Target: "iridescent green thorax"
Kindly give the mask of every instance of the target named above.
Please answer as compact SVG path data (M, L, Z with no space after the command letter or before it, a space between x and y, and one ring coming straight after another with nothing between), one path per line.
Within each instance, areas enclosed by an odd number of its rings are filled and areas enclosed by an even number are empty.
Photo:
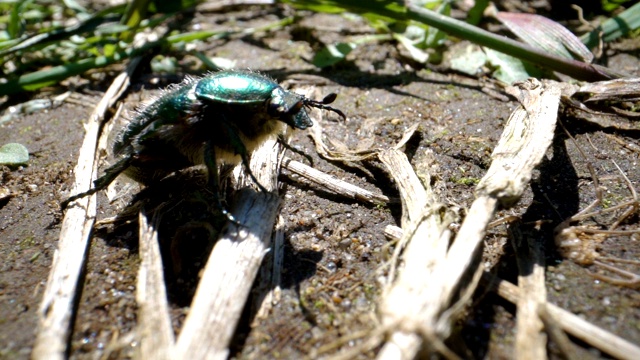
M269 78L257 73L242 71L219 72L202 79L195 88L195 96L202 102L244 106L248 109L255 106L264 105L264 115L272 116L275 120L279 120L294 128L305 129L313 125L304 108L306 98L300 95L285 90L278 84Z
M195 89L195 94L197 98L203 101L207 101L223 103L244 104L254 104L263 103L271 98L274 89L281 88L278 84L266 77L256 73L248 72L230 72L226 71L213 74L200 80Z

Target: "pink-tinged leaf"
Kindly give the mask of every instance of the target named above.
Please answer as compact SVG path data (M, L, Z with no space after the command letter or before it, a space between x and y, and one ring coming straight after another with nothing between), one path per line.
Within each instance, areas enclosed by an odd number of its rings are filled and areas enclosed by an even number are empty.
M585 45L571 32L560 24L549 19L535 14L518 13L498 12L495 17L511 30L516 35L526 43L532 46L557 56L572 59L576 59L590 64L593 60L593 55Z

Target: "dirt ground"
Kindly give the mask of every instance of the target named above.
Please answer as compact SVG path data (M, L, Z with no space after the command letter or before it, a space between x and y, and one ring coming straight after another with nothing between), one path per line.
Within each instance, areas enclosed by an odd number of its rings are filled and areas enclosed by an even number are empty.
M237 68L258 70L290 85L314 86L322 96L332 92L339 94L334 106L349 116L343 123L331 115L322 122L327 137L341 141L352 148L371 146L385 148L398 141L409 126L419 122L418 134L407 144L406 151L418 174L428 151L435 156L438 168L433 182L443 203L459 209L461 218L473 200L474 186L490 166L490 155L516 102L499 100L485 93L474 79L422 69L403 56L396 44L387 42L358 46L346 61L321 72L308 62L323 43L332 43L355 34L374 33L362 20L306 12L303 21L277 31L203 43L199 46L207 55L234 59ZM380 294L380 269L394 248L382 232L387 224L400 224L400 205L374 206L346 199L285 172L281 176L282 216L286 224L285 252L281 298L265 317L255 317L257 302L250 299L234 343L233 357L247 359L300 358L314 351L329 355L358 344L359 339L331 348L343 336L376 327L376 304ZM32 157L27 167L0 169L0 186L10 190L13 196L0 200L0 359L28 359L37 325L37 313L60 231L60 202L70 195L73 172L84 133L83 125L108 84L108 77L101 81L91 78L69 80L78 84L71 100L45 111L21 115L0 125L0 145L11 142L25 144ZM640 183L639 158L637 132L602 128L566 117L563 121L573 140L559 127L554 142L525 195L514 208L500 212L499 217L521 216L521 232L545 242L548 301L636 344L640 344L640 292L593 278L589 273L602 271L596 267L582 266L560 256L553 241L553 228L589 205L595 198L595 185L587 166L592 166L604 190L605 208L631 200L632 194L614 163L618 164L635 187ZM97 228L91 243L71 344L71 359L129 358L135 345L128 336L136 326L137 227L135 223ZM161 237L175 331L180 330L205 257L201 250L210 249L212 235L201 223L218 221L195 201L179 206ZM513 358L515 307L481 288L458 326L456 352L466 358ZM292 145L313 157L314 167L338 178L391 197L399 196L392 180L377 161L354 164L329 163L316 155L312 141L303 130L293 136ZM276 7L227 8L224 13L196 13L190 24L219 29L228 26L259 26L278 19L289 10ZM517 266L504 224L488 230L483 257L485 267L515 283ZM149 75L148 69L138 77L124 104L128 111L166 85L180 80L180 76ZM608 236L596 245L601 256L637 260L640 254L640 236ZM626 41L609 51L608 66L640 77L637 42ZM100 219L121 214L123 200L110 204L100 193L98 215ZM583 220L579 225L606 227L616 220L609 214ZM585 354L604 359L607 355L578 342ZM197 176L182 183L199 198ZM620 229L638 229L637 214L621 224ZM167 201L172 195L157 191L156 195ZM550 344L552 357L559 356L554 344ZM360 358L374 358L375 352L361 354ZM193 58L185 58L182 65L188 67ZM256 299L265 289L255 289Z

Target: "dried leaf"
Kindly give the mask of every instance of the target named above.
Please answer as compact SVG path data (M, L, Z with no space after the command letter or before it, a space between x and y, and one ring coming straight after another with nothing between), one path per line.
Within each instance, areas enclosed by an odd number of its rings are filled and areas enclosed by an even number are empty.
M29 153L27 148L21 144L15 143L9 143L0 147L0 165L19 165L26 164L29 159Z
M624 79L620 79L584 84L576 93L587 94L585 102L592 101L600 101L604 100L609 101L636 101L640 100L640 78L628 78Z
M534 14L518 13L498 12L495 17L500 21L527 44L543 50L554 55L566 58L575 59L589 63L593 62L593 55L580 39L567 29L558 23L544 17Z
M316 66L321 68L331 66L345 59L348 54L357 46L353 43L338 43L336 44L330 44L325 47L318 52L315 56L312 62Z

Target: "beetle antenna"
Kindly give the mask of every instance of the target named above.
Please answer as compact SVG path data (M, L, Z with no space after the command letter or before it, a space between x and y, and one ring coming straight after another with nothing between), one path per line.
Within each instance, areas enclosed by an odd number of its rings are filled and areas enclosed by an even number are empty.
M327 105L336 100L337 94L331 93L325 96L321 102L316 100L305 98L303 103L307 106L313 107L326 110L331 111L339 115L342 119L346 121L346 115L340 110Z

